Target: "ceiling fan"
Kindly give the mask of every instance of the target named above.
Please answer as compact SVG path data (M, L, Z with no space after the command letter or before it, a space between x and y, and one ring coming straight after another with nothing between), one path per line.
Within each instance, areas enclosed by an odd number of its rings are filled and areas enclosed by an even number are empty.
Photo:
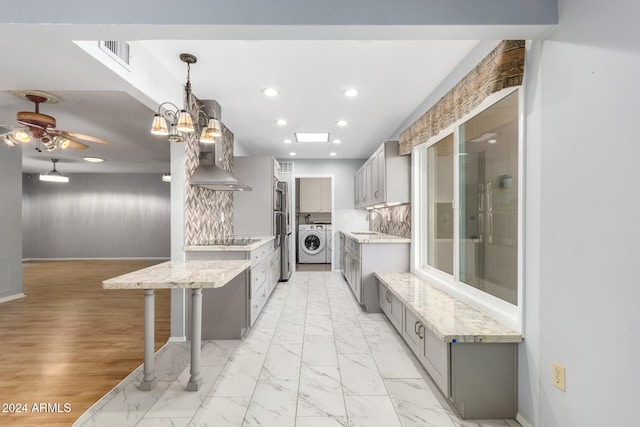
M23 143L28 143L34 138L37 142L35 148L38 152L70 148L78 150L84 150L90 147L84 142L89 142L105 144L111 144L107 139L56 129L56 119L52 116L40 113L40 104L47 103L57 103L63 100L59 96L42 91L30 90L24 91L11 91L12 94L25 99L35 104L35 111L19 111L16 116L19 126L11 125L0 125L0 136L8 146L13 146Z

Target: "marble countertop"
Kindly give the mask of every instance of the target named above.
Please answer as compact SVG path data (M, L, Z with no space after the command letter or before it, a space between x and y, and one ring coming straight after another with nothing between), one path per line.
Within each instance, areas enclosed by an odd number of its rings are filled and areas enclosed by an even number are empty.
M119 276L103 281L103 289L155 289L178 288L215 288L224 286L250 266L250 260L210 260L204 261L194 260L192 261L169 261Z
M252 242L242 245L193 245L185 246L184 249L186 251L206 251L217 252L226 251L240 251L245 252L254 250L265 244L274 240L276 238L273 236L251 236Z
M411 273L375 273L376 277L397 297L417 315L429 329L445 342L473 342L496 343L517 343L522 341L522 335L516 331L510 329L474 307L429 284Z
M388 234L369 231L339 231L350 238L357 241L359 243L369 244L373 243L375 244L382 243L410 243L411 239L399 236Z

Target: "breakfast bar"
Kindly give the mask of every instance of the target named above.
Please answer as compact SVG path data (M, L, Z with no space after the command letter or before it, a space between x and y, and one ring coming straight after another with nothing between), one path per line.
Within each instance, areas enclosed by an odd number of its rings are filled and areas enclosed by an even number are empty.
M202 311L202 289L220 288L224 286L250 267L250 260L194 260L190 261L169 261L103 281L103 289L145 289L144 338L144 377L138 389L149 391L154 387L156 379L154 370L154 321L155 313L154 309L155 289L192 289L192 309L191 360L190 379L187 385L187 391L196 391L201 387L202 381L200 373L200 358Z

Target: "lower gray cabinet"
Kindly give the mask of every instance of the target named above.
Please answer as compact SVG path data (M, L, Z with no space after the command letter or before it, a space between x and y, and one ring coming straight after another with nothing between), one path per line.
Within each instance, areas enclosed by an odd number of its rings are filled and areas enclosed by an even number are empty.
M380 307L392 324L401 335L403 332L403 316L404 307L401 301L390 291L384 285L380 283L379 289L380 295Z
M517 344L511 343L456 343L451 345L451 391L450 400L463 419L512 419L516 417L517 411Z
M403 337L418 359L446 397L450 397L449 382L449 363L450 345L437 337L430 329L426 327L410 309L404 307L404 326L402 332Z

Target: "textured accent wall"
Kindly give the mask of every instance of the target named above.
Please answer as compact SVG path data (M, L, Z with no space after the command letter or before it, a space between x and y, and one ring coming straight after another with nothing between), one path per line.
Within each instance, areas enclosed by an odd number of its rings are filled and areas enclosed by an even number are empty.
M168 258L170 254L170 184L161 181L161 174L89 173L69 174L70 183L61 184L39 181L37 174L22 174L22 217L22 257L33 259L140 258Z
M401 205L377 209L381 212L384 219L384 223L382 228L385 233L399 236L409 238L411 237L411 207L410 203L405 205ZM380 216L374 214L369 222L369 229L372 231L376 231L380 230Z
M430 138L449 126L479 105L491 94L506 88L521 85L523 80L525 59L525 40L504 40L470 72L447 93L430 109L426 112L415 122L400 134L400 155L408 155L415 146L425 143Z
M189 184L189 180L199 163L200 145L196 134L189 136L184 143L185 151L185 245L198 245L213 240L228 238L233 235L233 191L217 191ZM216 157L221 159L218 165L229 172L233 172L233 133L222 124L222 135L215 144Z

